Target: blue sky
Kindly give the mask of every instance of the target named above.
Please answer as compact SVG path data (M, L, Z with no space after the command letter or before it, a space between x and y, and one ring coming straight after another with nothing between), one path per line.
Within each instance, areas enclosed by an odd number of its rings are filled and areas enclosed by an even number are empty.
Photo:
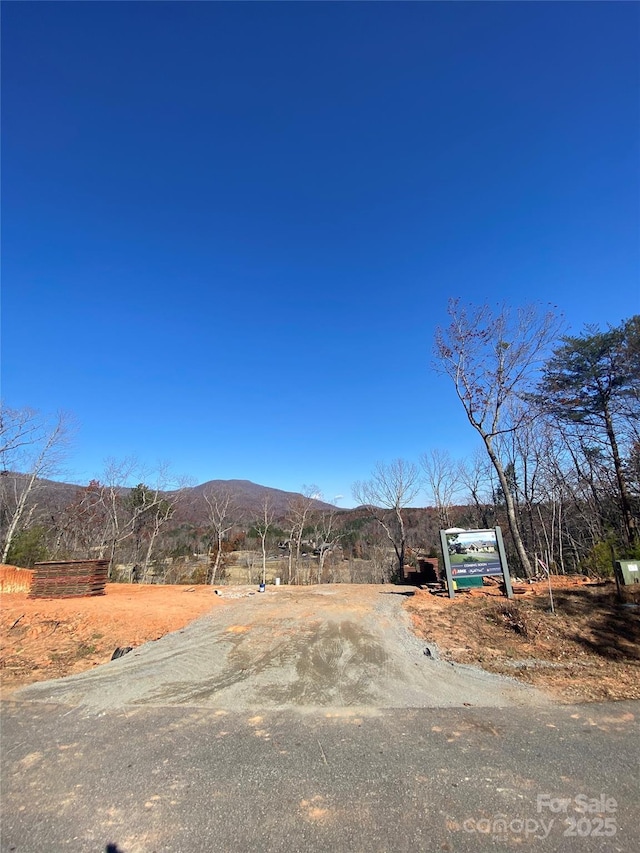
M640 97L639 5L624 3L3 3L3 7L2 394L8 405L74 412L80 426L66 474L78 483L100 474L104 458L136 455L151 465L161 459L195 480L242 478L291 491L315 482L328 499L350 506L352 481L366 478L376 461L417 457L434 446L461 457L476 441L448 382L431 370L434 328L445 321L449 296L473 302L553 302L576 333L587 323L615 323L640 310Z

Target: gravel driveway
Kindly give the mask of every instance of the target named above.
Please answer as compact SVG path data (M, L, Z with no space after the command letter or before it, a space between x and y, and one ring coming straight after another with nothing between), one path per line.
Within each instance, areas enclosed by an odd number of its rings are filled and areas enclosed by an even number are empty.
M123 657L79 675L32 685L16 693L17 698L82 706L92 713L131 706L202 706L224 710L350 708L364 713L386 708L421 708L451 706L475 706L492 707L546 704L546 696L514 681L473 668L439 661L434 647L425 654L425 645L411 631L409 618L401 605L410 590L384 586L370 587L342 585L333 587L271 588L264 594L250 594L248 590L221 589L224 604L186 628L138 648Z

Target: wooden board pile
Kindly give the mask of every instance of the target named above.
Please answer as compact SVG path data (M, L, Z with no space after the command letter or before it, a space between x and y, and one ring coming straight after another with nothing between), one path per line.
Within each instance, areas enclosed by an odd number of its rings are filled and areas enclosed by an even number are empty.
M109 560L86 560L84 561L60 561L36 563L34 567L34 575L29 598L62 598L95 596L105 594L105 586L107 581Z

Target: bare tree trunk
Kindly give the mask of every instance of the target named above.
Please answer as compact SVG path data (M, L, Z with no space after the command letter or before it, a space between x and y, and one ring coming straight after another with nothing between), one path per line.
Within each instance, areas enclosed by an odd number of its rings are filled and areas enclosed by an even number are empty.
M454 495L460 484L460 465L452 460L448 452L437 448L421 455L420 460L425 476L425 480L428 490L428 496L432 501L438 513L440 528L445 529L451 527L451 521L450 512Z
M292 499L289 504L288 516L291 524L291 534L289 548L289 584L292 580L291 575L292 548L295 541L295 583L300 583L300 570L301 548L305 525L308 517L319 494L319 488L315 485L303 486L301 494Z
M493 439L515 433L532 422L536 415L532 408L523 408L520 402L534 385L538 370L559 329L560 323L551 312L541 315L537 306L531 305L512 313L505 307L496 313L487 305L467 309L457 300L451 300L448 311L451 322L446 329L439 328L436 333L436 352L442 371L451 378L469 422L481 437L503 490L509 530L524 573L530 577L532 569L523 540L513 499L502 462L493 445Z
M558 551L560 568L563 574L565 574L564 556L563 549L563 541L562 526L563 522L562 511L562 497L561 495L558 504Z
M398 580L401 584L404 580L404 568L406 544L406 530L402 512L416 496L419 490L419 475L416 466L398 458L386 466L380 462L375 466L373 478L363 483L357 482L352 487L353 495L358 502L366 506L373 519L381 526L394 549L398 565Z
M2 409L0 420L2 428L2 466L8 471L16 460L24 462L24 457L11 458L10 451L15 452L19 447L40 444L40 451L29 459L29 473L19 494L4 537L1 561L6 563L10 548L24 514L29 497L37 486L38 478L42 476L55 465L57 453L64 442L67 431L67 424L62 414L58 415L56 422L47 434L45 424L36 421L36 414L27 409L17 413L12 410Z
M262 513L260 519L255 526L261 541L262 559L262 583L266 585L266 573L267 551L266 544L268 533L273 523L274 513L268 494L264 500L262 506Z
M34 471L29 478L27 486L23 489L19 497L5 536L5 542L1 562L6 564L8 554L16 531L25 509L28 498L36 481L37 475Z
M213 564L210 584L215 584L223 557L223 543L227 535L234 525L234 517L238 512L230 493L225 490L220 492L205 492L204 496L208 509L209 522L214 532L216 543L216 552Z
M172 515L175 508L175 495L173 501L163 500L157 504L153 520L153 524L149 538L149 541L143 564L143 577L146 579L148 573L155 542L163 525L167 522Z
M291 528L289 540L287 545L288 549L288 572L287 583L291 584L293 580L293 542L295 534L295 527Z
M620 502L623 519L623 529L627 545L632 546L638 538L638 530L632 508L631 498L629 494L624 473L623 466L609 408L606 406L604 410L605 426L612 453L614 468L620 496Z
M495 469L504 494L505 504L509 528L521 565L527 578L533 577L533 571L520 532L514 502L504 470L502 463L495 452L492 445L491 436L481 433L489 457Z

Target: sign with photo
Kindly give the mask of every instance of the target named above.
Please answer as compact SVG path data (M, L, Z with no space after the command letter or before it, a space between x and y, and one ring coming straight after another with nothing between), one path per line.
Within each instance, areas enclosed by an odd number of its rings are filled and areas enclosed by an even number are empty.
M450 598L454 598L456 590L482 585L482 576L503 576L505 594L509 598L514 597L500 526L492 529L479 529L467 530L459 528L452 528L440 531L440 535L447 586Z
M495 528L486 530L470 530L458 532L446 532L447 548L453 578L493 575L502 575L502 567L497 545Z

